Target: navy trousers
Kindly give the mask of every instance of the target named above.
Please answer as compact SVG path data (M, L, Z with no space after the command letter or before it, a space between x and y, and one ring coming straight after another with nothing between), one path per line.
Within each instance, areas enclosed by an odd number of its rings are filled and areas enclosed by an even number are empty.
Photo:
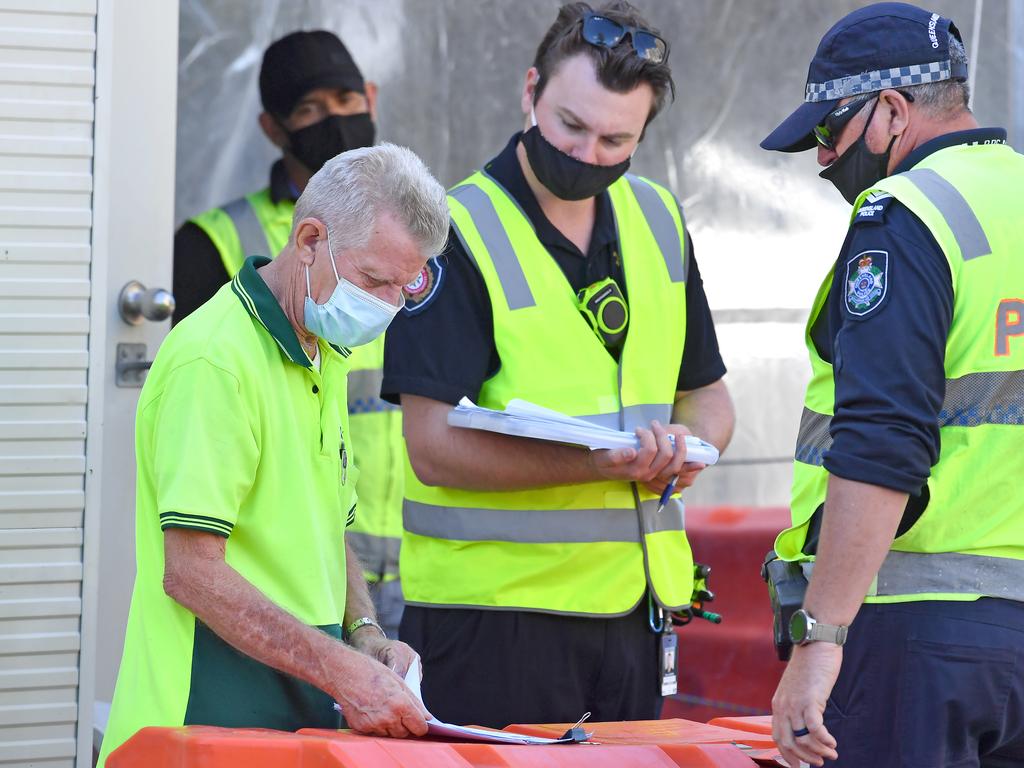
M825 711L825 724L838 741L839 761L827 763L838 768L1006 768L1024 765L1024 603L988 598L970 602L939 601L863 606L850 629L840 674Z

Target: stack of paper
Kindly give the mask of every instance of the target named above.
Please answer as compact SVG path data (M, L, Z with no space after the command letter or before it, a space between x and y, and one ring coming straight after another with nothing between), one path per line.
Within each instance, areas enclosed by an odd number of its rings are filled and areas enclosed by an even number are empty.
M638 440L634 434L608 428L518 399L511 400L504 411L483 408L464 397L448 416L448 424L457 427L483 430L521 437L579 445L592 449L610 449L626 447L638 447ZM718 461L719 453L716 447L695 436L686 436L687 461L713 465Z
M448 724L432 717L427 720L428 728L428 735L441 736L463 740L480 741L492 743L546 745L572 742L572 739L557 739L532 736L508 732ZM418 655L407 672L404 681L417 698L422 702L420 681L421 675L421 664Z

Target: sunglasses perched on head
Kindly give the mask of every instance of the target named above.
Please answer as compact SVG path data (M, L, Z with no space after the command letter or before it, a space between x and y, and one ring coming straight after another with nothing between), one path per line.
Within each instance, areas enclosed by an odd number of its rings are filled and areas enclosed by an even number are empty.
M588 13L583 18L582 35L585 41L593 45L614 49L628 34L634 51L638 57L656 64L666 62L670 50L666 41L652 31L625 25L598 14Z
M814 127L813 132L815 139L823 147L832 151L835 147L835 142L842 130L861 110L866 104L877 98L877 94L867 94L861 98L838 107L826 115L823 123ZM914 99L913 94L901 90L897 90L906 100L912 103Z

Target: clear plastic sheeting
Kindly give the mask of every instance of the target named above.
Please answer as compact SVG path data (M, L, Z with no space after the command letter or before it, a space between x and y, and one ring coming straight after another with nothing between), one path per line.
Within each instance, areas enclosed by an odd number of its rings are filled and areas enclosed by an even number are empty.
M722 461L686 493L690 503L785 504L804 384L809 374L802 336L808 306L842 243L849 209L837 192L817 175L814 152L785 156L760 150L756 144L801 100L809 60L821 36L840 16L865 3L836 0L757 2L750 0L635 0L669 41L678 98L652 125L633 160L633 171L667 184L683 202L705 286L715 316L738 416L737 435ZM266 185L275 150L259 131L258 71L264 48L275 39L295 29L331 28L344 40L367 77L380 85L378 136L414 148L445 184L455 183L499 151L511 133L524 124L519 105L524 76L545 29L554 19L560 2L544 0L181 0L176 220ZM1018 147L1024 136L1024 0L940 0L932 9L955 20L976 62L974 109L982 125L1006 125Z

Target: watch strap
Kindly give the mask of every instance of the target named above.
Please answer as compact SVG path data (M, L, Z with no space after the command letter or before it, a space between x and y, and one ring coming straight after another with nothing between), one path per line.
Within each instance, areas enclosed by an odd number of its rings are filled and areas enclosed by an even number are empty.
M373 618L364 616L355 620L344 629L344 634L345 638L351 638L354 632L366 626L372 626L387 640L387 635L381 626Z
M807 638L807 642L811 642L820 641L832 643L839 646L844 645L848 634L848 626L840 626L828 625L815 621L811 627Z

